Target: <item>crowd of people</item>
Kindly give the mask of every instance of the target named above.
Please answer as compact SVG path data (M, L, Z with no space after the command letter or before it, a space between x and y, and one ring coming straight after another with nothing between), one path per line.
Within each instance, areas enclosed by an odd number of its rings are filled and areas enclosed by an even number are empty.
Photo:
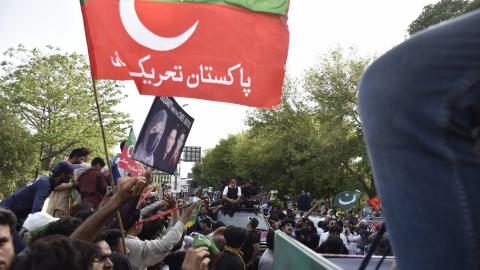
M291 205L287 203L285 208L274 205L264 209L264 213L273 228L281 230L307 247L319 253L326 254L361 255L365 255L383 225L382 222L374 222L364 219L360 219L359 214L355 214L351 211L339 212L333 209L321 211L319 202L310 201L308 204L309 209L305 212L300 210L303 205L299 204L295 207L290 208ZM381 237L381 247L374 252L377 255L393 256L392 252L389 247L389 239L388 232ZM309 217L314 213L318 220L316 223ZM297 201L304 202L303 193Z
M341 217L329 212L325 221L316 224L308 218L319 205L309 200L302 200L301 210L308 208L306 212L279 207L270 202L269 198L251 180L242 186L237 186L237 181L233 177L224 189L220 200L215 200L210 194L193 191L190 197L176 198L168 185L163 185L154 193L149 171L142 177L123 177L112 180L109 172L104 170L105 162L101 157L95 157L88 164L90 152L87 148L73 149L67 159L54 165L50 175L40 177L0 202L0 269L216 269L220 270L273 269L274 237L276 230L281 230L311 249L321 253L346 254L362 254L368 245L373 233L366 223L359 222L350 212ZM244 207L256 209L244 228L226 224L219 220L219 215L234 216L239 209ZM266 235L263 251L260 242L259 219L267 220L271 228ZM112 174L122 175L118 171Z
M222 215L234 215L240 209L253 207L257 211L262 213L261 218L265 218L271 229L267 234L265 243L267 247L262 253L260 249L260 233L256 229L258 222L257 218L253 217L244 229L246 235L236 244L242 252L245 269L273 269L273 260L274 236L276 231L282 231L308 248L322 254L353 255L366 255L383 225L382 221L372 221L361 217L360 213L349 211L338 212L334 209L327 208L311 198L307 192L302 192L299 196L297 201L286 200L279 205L277 200L250 181L238 187L236 179L232 178L222 191L222 199L214 202L212 194L206 192L202 194L198 191L194 191L189 198L188 201L202 200L205 204L200 211L196 231L200 233L210 235L218 228L224 225L221 221L217 221L218 214L220 209ZM374 255L387 256L393 255L389 242L389 235L386 233L380 236L380 245L374 250ZM233 256L228 249L229 257Z

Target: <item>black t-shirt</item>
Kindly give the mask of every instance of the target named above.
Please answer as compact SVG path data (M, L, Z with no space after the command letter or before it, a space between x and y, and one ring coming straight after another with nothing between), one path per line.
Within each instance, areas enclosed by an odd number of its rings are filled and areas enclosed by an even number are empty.
M227 252L222 252L222 254L218 256L220 257L214 261L213 270L245 270L244 265L241 258L238 255Z
M252 245L255 244L259 244L260 242L259 236L257 234L254 230L249 230L245 235L245 236L242 243L241 250L244 254L243 258L244 258L245 263L247 263L251 260L253 253L253 249Z
M127 257L121 253L113 252L112 255L111 260L114 265L115 265L115 269L124 270L129 270L133 269Z
M170 270L180 270L184 259L186 254L184 251L176 251L178 252L174 252L170 253L164 258L163 263L167 265L168 265Z

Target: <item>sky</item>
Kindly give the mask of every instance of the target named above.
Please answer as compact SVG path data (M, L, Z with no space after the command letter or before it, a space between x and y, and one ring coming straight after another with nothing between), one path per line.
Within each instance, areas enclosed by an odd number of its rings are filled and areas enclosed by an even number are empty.
M304 70L314 65L321 55L336 47L348 48L355 47L362 56L379 55L406 39L408 25L421 13L423 6L438 2L438 0L291 0L288 18L290 37L289 54L287 60L287 72L296 77L300 76ZM87 55L87 49L79 0L3 0L0 9L0 53L21 43L28 48L36 47L41 49L50 44L68 52L76 52ZM177 102L195 119L192 129L186 144L192 146L200 146L204 149L212 148L223 138L246 129L244 120L250 108L240 105L184 98L177 98ZM129 113L134 121L134 130L137 136L153 100L152 96L140 96L132 83L126 82L124 91L130 96L118 106L118 110Z

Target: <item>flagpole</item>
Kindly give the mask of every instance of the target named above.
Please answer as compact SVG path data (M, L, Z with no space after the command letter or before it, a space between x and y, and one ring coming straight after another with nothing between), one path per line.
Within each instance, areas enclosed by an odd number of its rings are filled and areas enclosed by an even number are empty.
M93 73L91 73L92 80L93 86L93 90L95 99L96 107L100 125L103 142L104 149L104 153L106 158L106 163L108 164L109 174L109 182L111 187L112 185L112 192L115 193L114 183L113 178L113 173L111 167L110 161L107 148L106 139L103 123L101 112L98 99L98 95L96 86L96 82L93 77ZM125 240L124 230L120 213L117 209L116 216L117 222L120 229L122 243L123 249L124 254L127 255L127 252Z

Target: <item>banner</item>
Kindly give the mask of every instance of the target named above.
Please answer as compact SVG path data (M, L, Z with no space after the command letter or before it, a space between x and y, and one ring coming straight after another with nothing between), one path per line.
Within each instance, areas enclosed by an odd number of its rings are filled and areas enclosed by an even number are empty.
M183 110L173 98L169 97L158 97L155 98L140 132L132 157L136 160L156 169L173 174L180 159L182 151L189 134L194 119Z
M134 147L136 142L135 133L134 135L133 129L130 129L129 136L122 150L122 152L120 156L120 160L118 166L119 168L124 169L127 174L131 176L141 176L145 173L140 163L132 159L132 155L134 151Z
M257 107L271 107L280 104L289 40L287 21L288 0L262 1L224 0L82 0L81 4L92 72L94 79L134 80L140 94L160 96L171 96L188 97L234 103Z
M323 256L302 244L298 241L278 229L275 234L274 247L275 245L274 252L273 269L276 270L306 269L325 270L338 270L342 269L326 259ZM359 269L357 267L349 269Z

